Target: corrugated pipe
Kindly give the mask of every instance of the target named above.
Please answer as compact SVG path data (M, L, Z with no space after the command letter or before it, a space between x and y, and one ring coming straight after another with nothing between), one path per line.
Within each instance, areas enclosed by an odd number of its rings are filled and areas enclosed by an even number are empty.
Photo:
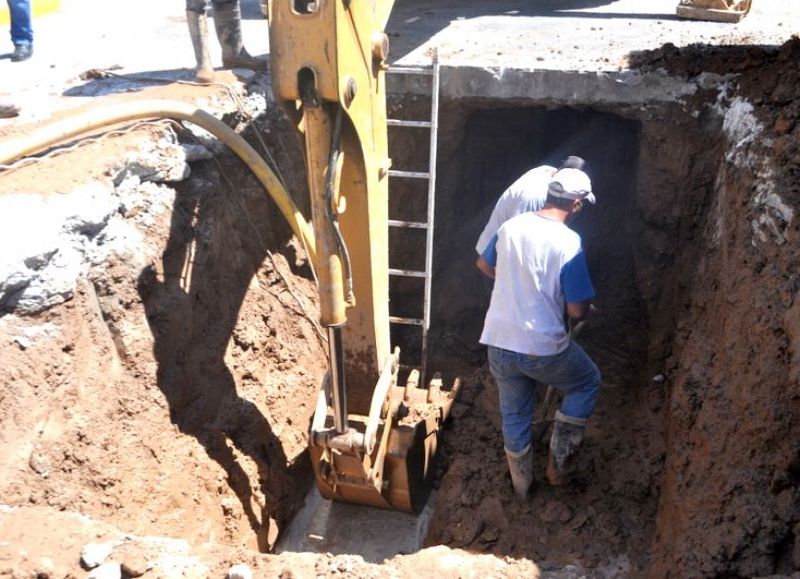
M315 237L311 228L281 183L260 155L238 134L213 115L185 103L163 100L147 100L114 105L78 114L66 119L54 122L39 129L30 134L0 143L0 164L7 164L13 161L110 125L145 119L168 118L192 122L216 136L244 161L271 196L290 225L294 233L305 246L312 266L316 267Z

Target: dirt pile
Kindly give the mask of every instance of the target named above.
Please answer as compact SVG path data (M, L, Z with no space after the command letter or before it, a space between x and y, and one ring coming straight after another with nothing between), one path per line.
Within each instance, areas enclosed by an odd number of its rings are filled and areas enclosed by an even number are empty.
M418 577L421 569L432 576L453 576L467 572L472 576L501 577L539 577L540 570L530 561L506 559L479 555L445 547L435 547L416 554L395 557L382 565L367 563L357 555L318 555L310 553L290 553L279 555L264 555L247 549L212 543L193 544L184 539L124 533L108 523L46 507L0 508L0 534L13 545L25 546L25 557L15 557L13 569L0 546L4 559L0 566L0 575L11 578L44 577L82 577L87 575L86 565L81 564L82 559L119 575L120 567L127 572L121 576L140 576L128 571L143 572L142 577L226 577L234 565L250 568L253 577L300 578L315 577L375 579L382 578ZM551 575L552 579L574 579L577 575L573 571L557 575ZM57 540L58 548L54 549L52 540ZM42 537L49 538L51 542L43 542Z

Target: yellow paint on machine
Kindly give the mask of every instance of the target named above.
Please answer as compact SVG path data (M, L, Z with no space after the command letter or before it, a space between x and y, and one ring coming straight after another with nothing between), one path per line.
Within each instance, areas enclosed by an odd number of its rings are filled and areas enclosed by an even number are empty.
M61 0L32 0L31 7L33 18L57 11L61 6ZM7 3L4 1L0 3L0 26L5 26L10 25L10 15Z

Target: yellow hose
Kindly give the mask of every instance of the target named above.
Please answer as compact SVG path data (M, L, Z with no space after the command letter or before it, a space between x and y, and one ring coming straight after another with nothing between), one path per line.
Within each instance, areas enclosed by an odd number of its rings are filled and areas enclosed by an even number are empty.
M314 234L309 225L281 183L260 155L238 134L211 114L184 103L164 100L146 100L114 105L86 112L45 126L28 135L0 143L0 164L7 164L15 160L109 125L150 118L170 118L192 122L216 136L244 161L265 188L289 223L294 233L305 246L312 266L316 268L316 254Z

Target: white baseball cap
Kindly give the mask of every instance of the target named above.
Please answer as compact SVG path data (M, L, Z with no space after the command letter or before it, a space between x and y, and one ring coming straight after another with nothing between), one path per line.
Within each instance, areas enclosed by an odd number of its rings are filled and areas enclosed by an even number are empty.
M557 171L550 181L548 188L548 194L555 197L573 200L585 200L593 204L597 201L592 191L591 181L586 173L578 169L570 168L566 168Z

